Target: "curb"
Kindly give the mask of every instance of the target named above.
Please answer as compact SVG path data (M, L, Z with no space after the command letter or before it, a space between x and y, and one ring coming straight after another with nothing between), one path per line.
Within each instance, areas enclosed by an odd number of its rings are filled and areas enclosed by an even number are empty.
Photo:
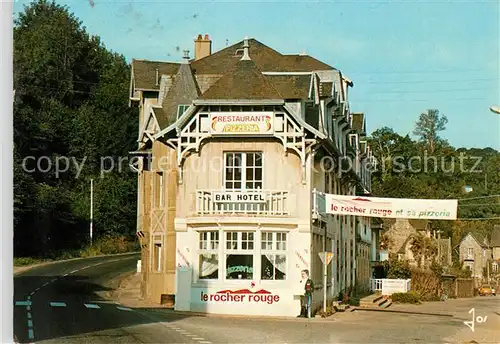
M361 308L355 308L351 311L361 311L382 312L399 313L403 314L424 315L436 316L447 317L454 317L454 315L450 314L437 313L417 312L412 311L396 310L381 309Z
M62 260L50 261L32 265L23 266L19 267L24 269L21 270L13 273L14 276L25 272L34 268L54 264L67 262L87 259L100 258L109 257L120 256L131 255L140 254L140 252L129 252L125 253L113 254L105 255L101 255L89 257L80 257ZM12 267L15 268L15 266Z
M312 318L308 319L304 318L272 316L262 316L240 315L222 314L179 311L168 309L148 308L146 307L141 310L157 313L179 316L203 317L208 318L231 319L242 319L258 321L263 321L268 320L279 321L311 323L311 322L318 323L330 323L339 319L317 318Z

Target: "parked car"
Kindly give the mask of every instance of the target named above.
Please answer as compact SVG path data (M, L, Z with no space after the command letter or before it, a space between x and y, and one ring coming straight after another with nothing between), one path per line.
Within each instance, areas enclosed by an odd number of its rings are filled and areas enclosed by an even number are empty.
M490 286L483 286L478 289L478 294L481 296L488 296L486 295L492 296L496 296L496 290Z

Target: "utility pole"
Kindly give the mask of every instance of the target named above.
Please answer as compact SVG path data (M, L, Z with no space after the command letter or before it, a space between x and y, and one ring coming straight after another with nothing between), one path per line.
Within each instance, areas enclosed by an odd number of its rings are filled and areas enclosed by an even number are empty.
M93 179L91 179L90 182L90 245L92 245L93 233Z
M440 230L436 231L438 232L438 237L437 241L438 245L438 261L440 265L442 262L441 257L441 253L440 238L441 238L440 235L441 231Z

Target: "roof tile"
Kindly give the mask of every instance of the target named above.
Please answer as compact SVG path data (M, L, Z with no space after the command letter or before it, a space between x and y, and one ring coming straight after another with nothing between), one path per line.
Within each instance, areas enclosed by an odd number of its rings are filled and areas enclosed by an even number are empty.
M257 67L253 60L240 60L229 72L222 77L201 96L200 99L283 99L276 89L266 78Z

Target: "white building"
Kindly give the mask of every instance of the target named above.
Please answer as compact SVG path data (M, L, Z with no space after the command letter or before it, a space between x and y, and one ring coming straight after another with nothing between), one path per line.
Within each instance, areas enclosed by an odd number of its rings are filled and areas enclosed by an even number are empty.
M314 212L313 190L344 195L368 194L371 188L368 164L374 159L364 138L364 114L351 115L348 104L348 89L354 85L338 70L307 55L284 55L253 39L245 40L212 54L210 39L200 37L195 42L196 59L175 63L134 60L132 66L131 101L140 108L139 156L153 160L138 163L139 183L138 235L142 245L143 297L159 302L167 297L177 309L229 314L297 315L300 309L297 298L301 270L309 269L315 286L313 301L315 307L322 304L324 287L331 299L356 284L356 269L363 269L362 283L368 285L370 262L375 253L371 220L352 216L325 216ZM323 286L323 268L318 254L321 250L334 252L334 258L328 269L328 284Z

